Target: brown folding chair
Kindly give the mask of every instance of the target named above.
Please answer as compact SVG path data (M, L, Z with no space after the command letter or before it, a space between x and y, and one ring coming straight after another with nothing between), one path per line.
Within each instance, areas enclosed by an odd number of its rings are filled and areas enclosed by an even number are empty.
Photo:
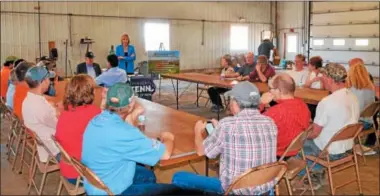
M242 174L234 180L225 193L225 195L227 195L234 190L246 188L253 188L270 182L274 180L275 180L276 191L276 195L280 194L279 193L277 184L281 179L285 173L287 169L287 163L282 161L283 162L279 162L271 163L263 165L250 169Z
M320 153L317 157L309 155L305 158L314 162L309 169L310 172L315 165L315 164L319 164L328 169L328 177L330 185L331 194L334 195L337 188L339 188L355 181L357 181L360 194L362 194L362 190L361 185L358 165L356 151L353 144L353 153L348 154L344 157L340 159L331 161L329 157L329 153L328 148L333 142L347 140L353 140L357 139L359 133L362 131L363 125L359 123L347 125L338 132L333 136L325 147ZM355 167L356 176L356 180L351 180L335 187L334 188L333 183L332 174L351 167Z
M23 125L22 121L13 113L11 113L11 120L10 131L8 135L6 147L7 147L7 160L8 158L9 162L12 155L14 157L11 163L11 169L14 170L21 145L22 141L23 131L24 133Z
M104 183L96 174L83 164L74 157L72 157L72 161L75 166L78 170L81 175L85 177L85 178L89 183L95 187L104 191L110 196L112 196L114 195L107 185L104 184Z
M285 151L279 160L279 161L283 161L286 156L287 156L289 152L298 151L302 152L301 153L302 159L299 159L295 157L296 156L290 158L286 161L288 165L288 169L283 177L285 180L287 187L289 196L290 195L292 195L292 189L290 181L294 179L300 171L301 172L304 168L306 171L306 173L310 188L312 195L314 195L314 191L313 189L309 171L308 170L307 163L303 149L303 147L304 143L307 138L307 137L312 130L312 126L309 127L309 128L302 132L295 138L294 138ZM303 195L308 189L306 189L299 195ZM302 180L299 182L303 184Z
M23 124L22 128L22 132L21 141L22 141L21 152L20 165L18 171L19 174L21 174L23 170L23 167L25 164L28 169L29 173L31 173L31 170L33 163L34 158L32 157L34 156L33 151L36 147L36 143L34 142L30 132ZM29 162L27 161L25 156L27 152L28 156L29 154Z
M64 186L66 190L69 195L80 195L85 193L84 187L80 184L83 184L82 178L80 177L83 177L79 175L77 178L76 184L74 185L67 180L64 176L60 175L60 181L59 186L57 191L57 195L61 195L62 187ZM59 149L61 154L61 160L59 161L63 161L68 164L74 167L77 171L79 174L79 169L76 168L72 161L72 157L70 156L56 139L52 134L52 138L55 143Z
M30 194L31 188L33 186L38 195L42 195L44 188L47 174L50 173L57 171L60 169L57 161L55 156L53 156L51 152L44 144L38 136L39 135L36 135L34 131L30 131L31 136L33 140L35 143L35 147L33 150L33 157L31 173L29 173L29 179L28 194ZM41 162L38 155L37 150L37 146L42 146L49 154L47 162ZM37 187L37 184L34 178L35 178L36 170L38 169L42 174L42 179L41 179L39 187Z
M362 112L360 116L362 118L367 119L372 121L373 126L368 130L364 130L360 132L358 136L358 140L359 144L355 145L356 151L357 154L363 157L364 165L366 165L366 159L364 153L373 150L377 148L380 148L379 139L379 134L380 136L379 130L376 126L375 128L375 123L373 122L373 118L379 110L380 108L380 101L376 101L368 105ZM376 142L374 146L365 150L363 148L362 141L362 137L365 137L373 133L375 133L376 138Z
M198 94L197 93L197 98L195 102L195 104L198 103L200 98L202 98L206 99L205 107L206 105L207 107L208 102L209 104L210 98L208 96L204 95L203 94L205 90L207 93L208 88L210 88L210 86L208 85L203 85L201 86L197 86L198 89L196 90L200 90Z

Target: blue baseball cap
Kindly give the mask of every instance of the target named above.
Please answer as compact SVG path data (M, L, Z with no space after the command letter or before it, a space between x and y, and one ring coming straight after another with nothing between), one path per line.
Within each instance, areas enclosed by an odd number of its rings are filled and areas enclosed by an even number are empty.
M45 80L45 79L50 77L49 71L48 71L46 67L42 66L34 66L30 68L29 68L27 72L26 71L25 79L27 79L33 81L38 81L36 82L40 83Z

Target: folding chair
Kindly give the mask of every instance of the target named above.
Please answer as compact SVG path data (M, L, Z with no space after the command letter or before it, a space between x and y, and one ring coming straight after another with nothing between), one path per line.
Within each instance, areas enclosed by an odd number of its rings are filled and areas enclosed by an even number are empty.
M278 187L278 183L281 179L285 173L287 169L287 163L282 161L283 162L279 162L271 163L263 165L250 169L242 174L234 180L225 193L226 196L234 190L246 188L251 188L265 184L275 180L276 194L277 195L279 194Z
M204 95L203 94L204 91L208 92L207 91L209 87L210 89L210 86L208 85L204 85L202 86L196 87L200 90L198 94L197 93L197 98L195 103L198 103L200 98L204 98L206 99L205 108L210 101L210 98L208 96Z
M97 188L102 190L106 192L109 196L113 196L114 195L107 185L105 185L103 181L92 171L87 167L84 165L74 157L72 157L72 161L75 166L78 170L81 175L85 177L85 178L89 183Z
M84 187L83 186L82 176L78 176L77 179L76 184L74 185L67 180L66 178L61 175L60 176L60 181L59 186L57 191L57 195L61 195L62 187L63 185L69 195L80 195L85 193ZM61 160L59 161L63 161L68 164L74 167L78 172L79 174L79 169L76 168L72 161L72 160L71 156L67 153L61 145L52 134L52 138L55 143L59 149L61 154Z
M295 138L294 138L285 151L279 160L279 161L283 161L286 156L287 156L289 152L296 151L300 151L301 153L302 159L299 159L295 157L296 156L290 158L286 161L288 165L288 168L283 178L284 178L287 186L289 196L290 195L292 195L292 189L290 181L294 179L300 171L301 172L304 168L306 171L306 173L310 188L312 195L314 195L314 191L313 189L309 171L308 170L307 163L303 149L303 147L304 143L307 138L307 137L312 130L312 126L309 127L309 128L302 132ZM303 195L308 189L306 189L299 195ZM299 182L303 183L302 181Z
M21 140L22 143L21 150L20 167L19 165L18 173L21 174L23 170L23 166L26 165L28 169L29 173L31 173L31 169L33 164L34 157L33 159L33 149L36 148L36 143L34 142L29 130L23 125L21 128L22 129ZM25 158L26 153L28 154L30 158L30 162L27 162Z
M310 160L314 162L309 169L310 172L315 165L315 164L319 164L328 169L328 177L330 185L331 194L334 195L337 188L344 186L352 182L357 181L360 194L362 194L362 190L361 185L358 165L356 153L356 149L352 146L353 153L349 154L341 159L331 161L329 157L329 153L328 148L333 142L347 140L353 140L357 139L359 133L362 131L363 125L359 123L347 125L338 132L333 136L325 147L320 153L317 157L309 155L306 155L306 159ZM355 167L356 176L356 180L351 180L335 187L334 188L333 183L332 174L351 167Z
M47 174L60 170L59 165L56 159L52 154L50 150L44 145L40 138L36 135L34 131L30 131L32 137L34 142L35 142L35 147L33 150L33 156L32 167L32 171L29 175L29 179L28 194L30 194L31 189L32 185L35 189L38 195L42 195L44 188L45 183ZM49 154L47 162L41 162L38 155L37 150L37 145L43 147ZM34 180L37 168L42 174L42 178L39 187L37 187L36 181Z
M23 128L22 129L23 125L22 123L14 113L11 113L11 120L10 131L8 135L6 147L7 147L7 159L10 161L11 156L14 156L14 158L11 163L11 169L13 170L15 166L17 160L18 154L22 141L22 137L24 129Z
M378 127L375 127L375 122L374 124L373 118L379 110L380 108L380 101L376 101L368 105L362 112L360 116L361 118L370 119L372 122L373 126L368 130L364 130L359 133L358 138L359 144L355 145L356 151L357 154L363 157L364 165L366 165L366 159L364 153L375 149L378 148L380 148L379 139L379 135L380 135ZM375 133L376 138L376 142L374 146L365 150L363 149L362 140L361 138L373 133Z

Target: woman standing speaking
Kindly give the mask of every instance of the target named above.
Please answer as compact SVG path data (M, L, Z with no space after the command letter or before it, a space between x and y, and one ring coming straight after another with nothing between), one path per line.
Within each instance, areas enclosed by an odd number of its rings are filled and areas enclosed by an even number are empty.
M127 74L134 74L134 62L136 58L135 51L135 49L133 45L130 45L130 40L128 34L124 33L123 33L121 37L121 45L118 45L116 48L116 56L118 57L119 61L118 65L121 69L125 70Z

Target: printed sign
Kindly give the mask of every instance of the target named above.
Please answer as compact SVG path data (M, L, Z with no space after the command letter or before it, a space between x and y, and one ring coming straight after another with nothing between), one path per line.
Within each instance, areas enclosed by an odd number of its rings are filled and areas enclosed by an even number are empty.
M152 96L154 93L156 89L156 85L154 83L152 78L151 77L137 76L132 76L130 79L130 84L134 92L138 97L152 101Z
M161 74L170 73L179 73L180 68L179 64L180 64L180 55L179 51L148 51L148 58L149 72L152 73L157 73Z

